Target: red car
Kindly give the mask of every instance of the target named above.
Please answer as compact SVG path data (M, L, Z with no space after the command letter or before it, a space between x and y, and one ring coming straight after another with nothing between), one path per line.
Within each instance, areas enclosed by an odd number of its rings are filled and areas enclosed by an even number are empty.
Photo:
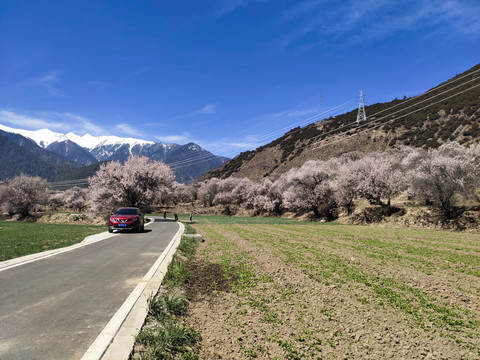
M108 225L108 230L111 234L115 229L120 230L129 229L138 232L144 230L144 216L140 209L135 207L122 207L115 212L111 214Z

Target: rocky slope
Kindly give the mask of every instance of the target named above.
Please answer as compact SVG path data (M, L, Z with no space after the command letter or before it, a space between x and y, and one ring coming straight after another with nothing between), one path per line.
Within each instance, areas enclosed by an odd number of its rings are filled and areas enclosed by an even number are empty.
M255 150L242 153L219 168L207 173L203 178L236 176L257 179L271 175L278 175L293 167L298 167L308 160L317 159L325 160L352 151L366 153L376 151L385 151L391 148L403 145L428 148L437 147L444 142L457 141L466 145L480 141L480 64L467 71L418 96L411 98L395 99L390 102L374 104L366 107L367 121L356 123L357 110L352 111L338 116L325 119L302 128L295 128L276 140Z

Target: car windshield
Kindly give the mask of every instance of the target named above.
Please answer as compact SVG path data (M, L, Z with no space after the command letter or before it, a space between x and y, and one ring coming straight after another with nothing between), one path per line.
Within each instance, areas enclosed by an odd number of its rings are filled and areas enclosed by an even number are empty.
M118 209L115 213L115 215L137 215L137 210L135 209Z

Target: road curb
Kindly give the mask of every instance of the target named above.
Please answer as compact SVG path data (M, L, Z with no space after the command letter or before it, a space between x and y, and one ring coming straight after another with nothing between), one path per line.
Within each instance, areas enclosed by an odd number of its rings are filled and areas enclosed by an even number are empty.
M61 248L49 250L20 257L1 262L0 265L0 271L7 270L19 266L36 261L47 258L63 253L77 249L97 242L105 240L113 236L118 235L105 232L100 233L88 236L81 242L77 243L73 245Z
M69 246L56 249L49 250L37 253L31 254L16 258L0 262L0 272L6 270L29 263L50 257L96 243L97 242L102 241L114 236L118 235L118 233L101 232L101 233L90 235L85 238L80 242ZM147 226L155 221L153 220L150 222L144 225Z
M148 300L149 297L156 294L167 271L167 268L181 240L181 237L184 231L184 225L179 222L179 229L171 241L148 272L122 305L83 356L80 360L111 360L128 359L134 346L136 336L139 332L143 324L147 314Z

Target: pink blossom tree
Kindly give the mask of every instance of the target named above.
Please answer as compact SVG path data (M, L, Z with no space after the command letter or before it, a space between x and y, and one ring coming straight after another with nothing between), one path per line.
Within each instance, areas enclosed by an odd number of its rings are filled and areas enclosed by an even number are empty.
M204 181L200 186L198 190L198 198L203 204L203 206L212 206L213 204L213 200L218 191L218 185L220 181L220 179L216 178L211 178L211 179Z
M228 178L226 179L220 179L217 183L217 192L214 197L213 202L212 200L213 205L222 205L226 214L231 216L232 212L232 204L237 203L235 193L234 195L234 190L239 183L239 179L233 178Z
M76 186L66 190L63 194L62 199L65 205L69 208L74 209L78 211L83 211L87 204L87 190Z
M332 186L330 182L331 176L328 167L325 163L318 161L307 161L300 169L291 169L287 174L286 180L287 184L287 188L283 195L285 204L289 209L300 212L312 211L315 218L319 218L323 217L330 221L336 218L336 209L337 207Z
M174 175L170 167L161 162L152 160L146 157L131 156L123 165L117 161L102 165L95 175L89 179L90 184L89 191L89 201L92 211L97 212L119 206L132 206L144 208L148 208L156 202L161 201L167 197L171 190L174 179Z
M50 209L55 210L55 211L64 206L65 206L65 203L63 199L64 195L64 193L62 192L52 192L49 194L48 205Z
M335 175L334 181L332 181L332 187L334 191L336 201L339 206L343 207L347 210L347 214L350 215L353 211L355 207L355 200L358 196L359 180L356 173L357 171L357 166L355 165L355 161L349 161L340 165L337 169Z
M236 180L234 186L232 190L232 193L234 201L237 205L241 205L242 204L247 205L248 199L252 196L252 192L254 184L254 182L248 178L245 178L247 177Z
M251 195L248 200L252 203L252 207L259 213L265 213L271 215L280 215L283 202L283 193L286 188L286 184L285 177L281 177L274 182L267 178L263 179L253 187Z
M400 194L405 187L404 175L401 171L398 163L395 158L384 153L378 154L370 154L355 162L352 165L353 176L356 177L357 185L357 195L366 199L372 204L378 205L382 206L387 214L391 213L391 199Z
M467 149L455 143L442 146L438 149L429 150L426 157L420 161L414 169L410 171L411 186L411 190L417 197L431 199L446 219L453 219L460 215L462 209L459 208L463 201L475 198L475 192L479 185L479 180L480 166L476 157L477 148Z
M216 194L214 199L213 202L214 205L221 205L224 207L224 211L226 215L230 216L232 213L231 207L234 202L234 197L232 193L230 192L220 192Z
M11 215L18 214L22 217L27 217L39 210L44 206L48 204L49 191L47 181L39 177L33 177L25 175L21 175L12 179L0 188L0 198L2 210L9 213Z
M196 196L196 189L194 186L177 183L175 182L173 186L173 201L175 205L178 203L185 203L194 201L194 200Z

